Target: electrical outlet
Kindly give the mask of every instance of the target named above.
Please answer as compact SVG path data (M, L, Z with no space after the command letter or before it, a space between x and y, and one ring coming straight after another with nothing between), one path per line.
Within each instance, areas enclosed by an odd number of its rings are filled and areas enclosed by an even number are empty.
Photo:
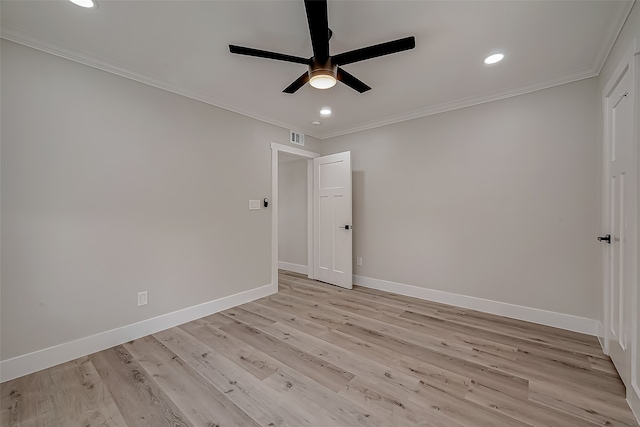
M358 266L362 266L362 257L357 257L356 259L356 263Z
M148 303L148 291L143 291L145 292L139 292L137 298L137 305L140 306L147 305Z

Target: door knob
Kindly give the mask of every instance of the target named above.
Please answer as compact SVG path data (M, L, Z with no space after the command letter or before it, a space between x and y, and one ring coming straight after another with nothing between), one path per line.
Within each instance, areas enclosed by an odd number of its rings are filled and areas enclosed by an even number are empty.
M352 229L352 226L348 225L346 225L338 228L348 230Z
M612 235L608 234L604 236L597 237L598 241L602 242L606 242L607 244L611 244L611 236Z

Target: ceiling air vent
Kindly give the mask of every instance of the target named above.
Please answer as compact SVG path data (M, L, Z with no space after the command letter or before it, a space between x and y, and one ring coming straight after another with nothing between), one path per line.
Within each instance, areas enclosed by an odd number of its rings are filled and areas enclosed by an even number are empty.
M290 141L292 144L296 144L302 146L304 146L304 139L305 135L300 133L294 132L296 131L291 130L290 133Z

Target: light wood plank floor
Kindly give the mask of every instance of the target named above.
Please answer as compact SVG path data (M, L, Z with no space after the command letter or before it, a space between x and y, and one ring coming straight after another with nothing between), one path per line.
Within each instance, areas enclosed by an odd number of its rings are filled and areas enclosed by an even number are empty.
M64 364L5 383L1 387L1 426L293 426L473 426L638 426L624 399L624 388L614 368L593 337L359 287L349 291L316 282L291 273L281 272L278 294Z

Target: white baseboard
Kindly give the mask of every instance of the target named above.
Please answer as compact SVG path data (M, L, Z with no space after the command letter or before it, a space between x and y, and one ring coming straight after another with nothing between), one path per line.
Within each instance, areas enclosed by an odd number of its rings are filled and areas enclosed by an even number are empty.
M545 325L590 335L597 336L599 331L598 321L593 319L512 304L462 295L404 284L354 275L353 280L354 284L369 288L376 289L417 298L475 310L483 312Z
M302 265L280 261L278 263L278 268L281 269L298 273L303 274L308 274L308 269L306 265Z
M627 401L630 407L638 422L640 423L640 391L637 387L633 386L628 389L627 396Z
M604 326L602 322L598 320L597 323L597 335L596 335L600 345L604 353L608 355L606 351L606 348L604 334Z
M600 341L603 342L604 338L604 326L602 322L603 321L597 320L597 336Z
M277 292L277 287L270 284L253 289L169 313L119 328L114 329L9 359L0 362L0 382L3 382L85 356L111 347L195 320L272 294Z

